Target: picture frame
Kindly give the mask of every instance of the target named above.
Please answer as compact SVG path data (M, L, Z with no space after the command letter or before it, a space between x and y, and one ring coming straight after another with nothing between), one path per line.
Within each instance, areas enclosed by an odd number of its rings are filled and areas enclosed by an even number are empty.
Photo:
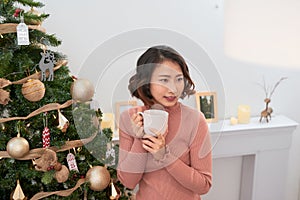
M137 106L137 101L133 100L129 100L131 101L124 101L116 102L115 105L115 109L116 123L117 129L119 126L119 121L121 113L126 110L135 106Z
M216 92L198 92L195 94L196 98L197 110L203 113L205 117L207 122L216 122L218 121L217 104L217 96Z

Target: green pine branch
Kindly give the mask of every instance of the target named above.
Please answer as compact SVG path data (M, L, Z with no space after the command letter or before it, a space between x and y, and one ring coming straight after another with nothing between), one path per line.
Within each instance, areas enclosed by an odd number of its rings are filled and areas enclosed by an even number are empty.
M15 2L18 2L25 6L36 7L42 7L45 5L43 3L34 1L32 0L15 0Z

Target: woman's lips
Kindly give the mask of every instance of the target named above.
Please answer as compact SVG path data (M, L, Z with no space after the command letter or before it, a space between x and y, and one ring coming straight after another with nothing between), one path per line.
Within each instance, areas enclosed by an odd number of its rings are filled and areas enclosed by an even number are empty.
M165 99L170 102L174 101L175 99L176 101L176 97L174 96L169 97L165 96Z

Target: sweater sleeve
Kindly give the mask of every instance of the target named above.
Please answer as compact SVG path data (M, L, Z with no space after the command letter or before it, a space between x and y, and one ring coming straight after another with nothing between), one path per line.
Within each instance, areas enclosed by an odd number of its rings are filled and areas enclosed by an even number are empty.
M142 178L147 160L147 153L142 147L142 142L140 138L135 138L131 127L130 116L129 111L121 114L120 120L119 133L119 158L117 174L119 179L123 185L131 189L135 188L141 179Z
M208 192L211 187L212 183L212 162L211 147L210 136L207 124L203 116L201 116L197 132L190 146L190 165L188 165L178 158L174 163L166 167L167 171L184 187L200 195Z

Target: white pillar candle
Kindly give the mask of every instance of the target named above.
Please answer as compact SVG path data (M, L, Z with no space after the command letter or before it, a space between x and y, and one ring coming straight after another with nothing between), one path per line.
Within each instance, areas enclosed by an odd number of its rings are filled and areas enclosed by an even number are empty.
M242 124L246 124L250 122L250 106L248 105L239 105L238 108L238 123Z

